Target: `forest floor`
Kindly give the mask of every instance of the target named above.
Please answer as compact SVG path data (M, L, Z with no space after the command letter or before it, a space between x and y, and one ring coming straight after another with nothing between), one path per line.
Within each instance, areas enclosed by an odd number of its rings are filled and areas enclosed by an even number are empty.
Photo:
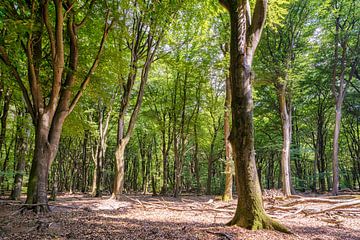
M36 215L31 212L20 213L19 208L21 203L0 198L0 239L139 239L204 239L208 240L217 239L261 239L265 240L298 239L316 240L339 239L360 240L360 195L348 195L335 198L323 195L319 196L299 196L288 199L281 197L275 191L264 193L264 202L267 213L277 219L292 231L292 235L266 230L252 231L236 227L228 227L224 224L231 219L236 207L236 200L229 202L216 201L213 196L184 196L178 199L170 197L155 197L148 195L126 195L119 201L112 200L105 196L101 198L93 198L87 195L75 194L61 194L55 202L50 202L51 209L50 213Z

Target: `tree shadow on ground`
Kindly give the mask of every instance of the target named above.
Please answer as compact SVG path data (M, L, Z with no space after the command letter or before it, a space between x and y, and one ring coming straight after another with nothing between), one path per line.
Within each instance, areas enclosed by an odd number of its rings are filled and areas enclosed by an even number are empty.
M338 227L334 226L332 227L328 226L324 227L299 226L295 226L291 228L291 230L301 236L303 234L309 235L313 235L314 238L310 238L310 239L317 240L334 239L339 240L360 240L360 232L358 231L354 231L353 229L349 229L345 227Z

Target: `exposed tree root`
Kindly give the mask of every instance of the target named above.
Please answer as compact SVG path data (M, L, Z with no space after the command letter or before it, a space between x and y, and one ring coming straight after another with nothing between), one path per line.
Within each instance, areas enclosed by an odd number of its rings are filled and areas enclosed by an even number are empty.
M292 234L290 230L289 230L279 222L275 220L274 220L267 215L265 214L258 214L260 215L254 217L256 218L250 221L248 220L250 219L246 219L243 217L235 215L235 217L228 223L225 225L231 226L235 225L241 227L251 230L258 230L265 229L274 230L285 233L290 234Z
M42 214L51 212L51 210L48 203L40 203L36 204L21 204L20 213L23 213L27 211L32 211L36 213L37 214Z

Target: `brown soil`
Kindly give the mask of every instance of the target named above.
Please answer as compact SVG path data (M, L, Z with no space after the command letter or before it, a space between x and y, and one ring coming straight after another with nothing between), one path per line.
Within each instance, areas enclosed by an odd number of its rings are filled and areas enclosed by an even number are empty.
M228 202L216 201L213 196L184 196L179 199L168 197L154 197L147 195L126 195L119 201L112 200L108 197L94 198L85 195L73 194L74 195L65 194L58 197L58 201L50 203L52 212L45 214L36 215L31 212L19 213L20 203L6 200L0 200L0 239L141 239L261 239L265 240L272 239L304 239L311 240L339 239L360 240L360 206L353 206L349 208L332 210L325 213L315 213L321 210L332 206L336 203L310 203L304 202L288 204L297 199L283 199L270 194L265 195L265 206L269 214L276 218L292 231L294 235L290 235L268 230L251 231L237 227L227 227L223 225L230 220L236 206L236 201Z

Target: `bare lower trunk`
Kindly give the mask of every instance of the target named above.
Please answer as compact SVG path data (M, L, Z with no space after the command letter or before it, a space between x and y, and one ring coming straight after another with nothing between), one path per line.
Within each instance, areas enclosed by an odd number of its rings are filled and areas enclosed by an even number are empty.
M162 195L166 195L167 191L168 179L168 157L167 153L163 153L163 183L162 187L161 192Z
M96 195L97 189L97 178L98 166L97 162L98 156L99 150L98 152L99 144L97 141L95 151L92 147L92 158L94 165L93 173L92 184L92 190L91 195L94 196Z
M339 171L338 162L339 142L340 128L342 112L341 109L341 104L339 100L336 105L335 128L334 126L333 148L333 163L332 167L333 175L333 185L332 191L333 195L338 195L339 183Z
M233 163L232 158L232 152L231 145L228 138L229 138L230 134L230 121L231 99L231 94L230 79L228 75L226 78L226 92L225 101L224 122L224 134L225 152L226 156L225 175L225 187L223 195L223 200L226 201L232 200L232 192L233 178L232 180L233 172L232 167Z
M16 173L14 181L14 187L11 194L11 199L15 200L19 200L20 198L23 180L23 178L26 162L26 154L28 150L28 137L30 133L29 133L28 129L23 129L26 127L22 126L18 126L18 137L16 147L16 161L17 159Z
M48 174L51 162L54 160L56 154L57 146L49 146L48 142L44 138L41 134L41 128L36 135L36 140L34 154L30 173L26 204L39 204L36 207L36 212L47 211L49 210L48 205L47 192Z
M128 140L126 139L122 139L117 147L115 154L115 175L113 187L112 198L119 198L123 191L124 185L125 172L124 171L124 156L126 145L128 144Z
M291 122L290 115L288 112L286 97L285 86L281 85L279 91L278 96L279 94L279 101L280 109L282 124L282 134L283 138L282 153L281 163L282 181L282 189L285 196L290 196L291 194L290 171L290 154L291 132Z

